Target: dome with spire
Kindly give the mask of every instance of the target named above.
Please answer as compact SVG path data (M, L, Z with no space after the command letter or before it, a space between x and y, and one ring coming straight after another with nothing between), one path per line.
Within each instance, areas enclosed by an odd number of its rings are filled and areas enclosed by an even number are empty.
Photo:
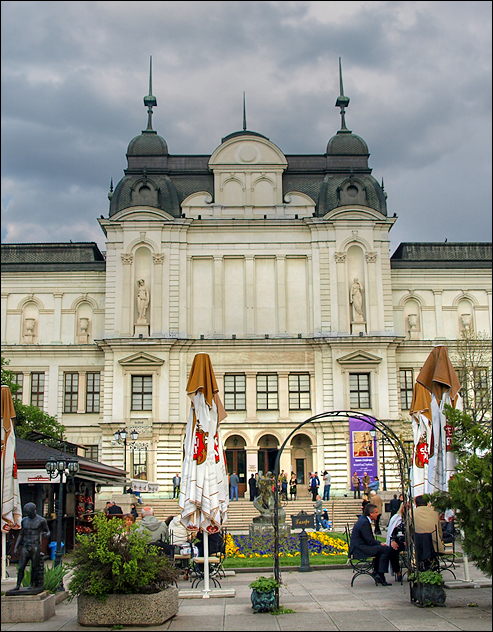
M360 137L347 130L348 131L339 130L337 134L330 139L327 146L326 153L332 155L369 156L369 151L366 142Z
M168 149L166 141L162 137L158 135L156 131L147 129L147 130L142 131L141 135L137 136L130 141L127 151L127 157L138 156L159 156L168 155Z

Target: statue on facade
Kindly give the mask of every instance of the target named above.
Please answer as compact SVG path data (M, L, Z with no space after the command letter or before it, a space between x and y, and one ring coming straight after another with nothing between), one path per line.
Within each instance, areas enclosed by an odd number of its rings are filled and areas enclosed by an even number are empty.
M25 515L21 522L21 530L14 549L15 554L20 546L20 555L18 567L17 581L15 589L6 594L13 593L19 591L28 594L35 594L44 591L44 555L41 550L42 537L50 537L50 531L46 520L41 516L37 515L35 503L29 502L23 508ZM31 582L28 590L21 591L21 587L25 572L25 569L29 561L31 561Z
M363 301L362 286L358 279L359 278L355 278L351 287L350 298L350 302L352 306L352 322L365 322L363 307Z
M273 524L274 508L275 501L274 498L274 487L276 483L274 476L269 470L264 476L261 472L259 475L258 489L260 493L253 501L254 507L262 514L253 518L253 523L262 523ZM279 524L285 523L286 515L284 508L278 505Z
M146 313L149 303L149 293L147 289L146 284L144 278L137 281L138 288L137 297L138 322L146 322Z

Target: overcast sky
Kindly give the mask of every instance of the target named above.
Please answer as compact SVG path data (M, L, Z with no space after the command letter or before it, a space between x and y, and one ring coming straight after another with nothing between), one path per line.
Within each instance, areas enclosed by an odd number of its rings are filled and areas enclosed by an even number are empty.
M154 110L153 127L166 139L170 154L211 154L226 135L242 128L242 98L245 90L248 129L263 133L286 154L324 154L328 139L340 128L339 109L333 106L339 93L338 58L342 56L344 91L351 99L346 118L347 127L367 141L374 177L385 182L389 214L399 218L390 233L392 251L403 241L491 241L491 2L18 2L1 2L2 60L2 243L96 241L104 251L104 236L95 218L108 215L110 177L116 184L124 174L127 144L147 126L143 97L148 93L149 55L153 56L153 92L159 104Z

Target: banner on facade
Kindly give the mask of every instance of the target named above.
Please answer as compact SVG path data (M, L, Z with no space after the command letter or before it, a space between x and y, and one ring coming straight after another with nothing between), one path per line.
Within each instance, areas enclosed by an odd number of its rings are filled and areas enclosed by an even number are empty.
M350 450L350 459L351 467L350 478L356 472L361 480L366 471L370 477L372 481L378 474L376 451L376 439L372 438L370 431L375 429L370 423L361 419L349 418ZM352 483L350 488L353 489Z
M135 479L131 479L131 487L132 491L146 492L155 493L159 492L159 483L150 482L145 480Z

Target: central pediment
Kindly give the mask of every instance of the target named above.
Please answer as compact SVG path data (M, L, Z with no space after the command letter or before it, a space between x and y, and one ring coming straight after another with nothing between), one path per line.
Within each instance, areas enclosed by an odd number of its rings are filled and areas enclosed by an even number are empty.
M120 360L119 359L119 364L126 368L139 367L157 367L164 365L164 360L143 352L139 352Z
M379 364L382 360L382 358L363 350L357 350L337 359L337 362L344 366L350 366L375 365Z

